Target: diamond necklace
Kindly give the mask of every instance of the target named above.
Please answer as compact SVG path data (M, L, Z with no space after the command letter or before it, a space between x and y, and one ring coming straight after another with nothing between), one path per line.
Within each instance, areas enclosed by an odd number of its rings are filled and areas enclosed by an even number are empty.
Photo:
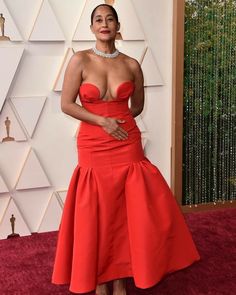
M120 52L116 49L113 53L105 53L99 50L95 47L92 48L92 49L95 54L105 58L114 58L118 56Z

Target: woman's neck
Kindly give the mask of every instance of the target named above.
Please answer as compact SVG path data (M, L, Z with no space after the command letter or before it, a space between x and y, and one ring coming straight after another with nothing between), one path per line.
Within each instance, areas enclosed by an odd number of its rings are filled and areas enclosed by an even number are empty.
M112 53L116 50L114 42L113 41L111 42L96 42L95 46L98 50L103 52L106 53Z

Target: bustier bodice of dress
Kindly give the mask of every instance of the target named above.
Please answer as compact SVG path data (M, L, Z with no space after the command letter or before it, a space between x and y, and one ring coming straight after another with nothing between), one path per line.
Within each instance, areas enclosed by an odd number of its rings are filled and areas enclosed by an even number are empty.
M125 144L136 141L140 139L140 131L138 128L129 108L128 103L129 97L133 94L135 87L134 82L130 80L122 82L117 88L116 91L116 97L111 100L105 100L101 98L101 94L99 88L95 85L91 83L82 83L79 90L80 100L84 108L90 112L102 116L115 118L125 120L125 122L121 126L129 133L129 137L125 143L118 141L114 138L108 134L99 126L90 124L85 122L81 122L78 140L78 146L81 148L86 147L87 149L95 146L90 142L96 142L96 148L100 148L102 149L106 148L106 143L114 142L115 145ZM100 139L100 144L98 143L98 139Z
M99 88L95 85L91 83L85 83L81 84L79 92L80 96L80 101L81 99L82 104L87 103L109 103L116 102L127 101L131 95L132 95L135 88L134 83L133 81L129 80L121 83L117 88L116 93L116 97L112 100L102 100Z

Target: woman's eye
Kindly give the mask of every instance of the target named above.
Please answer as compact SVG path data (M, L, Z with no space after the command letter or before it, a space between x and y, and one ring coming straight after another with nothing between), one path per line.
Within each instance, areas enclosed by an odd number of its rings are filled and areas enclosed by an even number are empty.
M96 22L101 22L102 20L101 19L97 19Z

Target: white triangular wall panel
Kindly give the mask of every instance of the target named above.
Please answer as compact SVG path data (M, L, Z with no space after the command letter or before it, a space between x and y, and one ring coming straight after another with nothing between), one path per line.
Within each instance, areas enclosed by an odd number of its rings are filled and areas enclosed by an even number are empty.
M0 115L0 141L2 144L3 139L8 137L7 134L7 124L9 127L9 137L10 137L14 139L14 141L25 141L28 139L27 138L22 129L8 101L7 100ZM5 141L6 144L11 141Z
M24 51L24 47L0 47L0 79L1 83L0 92L0 113L2 108L10 87L18 66L22 57Z
M80 121L76 127L74 135L74 138L77 139L80 127Z
M67 193L66 189L65 191L58 191L56 192L58 196L57 197L58 200L62 208L64 207L65 202L67 194Z
M73 55L74 53L74 52L73 48L68 48L64 58L60 69L56 80L53 89L55 91L61 91L62 89L63 82L64 78L65 71L69 61Z
M49 1L47 0L43 0L42 3L40 10L29 38L30 41L65 41L65 37L63 32L54 13Z
M45 188L41 189L33 189L20 191L16 191L14 194L14 199L18 207L22 213L26 222L27 222L29 228L31 232L37 232L48 205L49 200L51 197L52 192L51 189Z
M38 158L33 150L31 148L27 157L23 167L16 185L16 189L18 190L25 189L37 188L44 187L49 187L50 183L46 174L42 167L41 163L40 163Z
M4 0L0 0L0 13L2 13L4 18L5 18L4 29L4 36L11 38L10 39L10 41L22 41L22 37L11 15L8 9Z
M121 24L120 32L123 40L145 40L145 36L144 36L142 28L137 17L132 3L128 0L118 0L114 2L114 8L116 9L119 16L119 20ZM85 4L84 8L73 38L74 41L85 40L95 40L94 36L90 29L90 22L91 24L90 17L91 13L95 6L104 3L104 1L96 0L88 0Z
M0 239L6 239L8 235L10 235L12 232L11 224L10 219L12 217L12 213L14 215L15 219L15 228L14 232L20 235L21 236L27 236L31 234L31 233L21 213L15 203L13 199L11 199L1 221L0 226Z
M19 172L22 168L29 150L29 143L27 142L21 142L11 141L13 142L8 142L0 144L0 174L2 171L2 175L9 190L11 191L15 186L17 180L19 176Z
M142 136L141 141L142 141L142 145L144 152L145 155L146 153L146 147L148 142L148 138L146 136Z
M90 29L90 22L91 24L90 17L91 13L95 6L96 6L104 2L100 0L88 0L90 1L85 1L85 4L80 18L75 32L73 37L73 41L78 41L83 40L88 41L95 40L95 38L93 34Z
M1 175L0 176L0 193L4 193L9 192L9 191L6 184Z
M50 3L56 16L57 16L58 21L59 21L67 40L71 40L73 36L75 29L77 25L83 9L85 0L71 0L67 1L63 0L50 0Z
M143 71L144 79L144 86L160 86L164 85L163 82L161 75L155 60L150 48L147 48L146 52L143 59L141 66Z
M88 41L79 41L75 43L73 43L73 48L75 53L76 52L82 50L90 49L90 48L94 47L95 43L95 41L94 40L90 41L92 40Z
M53 193L51 197L44 215L38 231L39 232L55 231L59 229L62 213L62 209L60 203L59 203L55 193Z
M147 130L143 121L141 115L140 115L135 118L137 125L141 132L141 133L146 132L147 132Z
M10 201L10 196L8 195L1 195L0 198L0 223L1 225L1 221L5 212Z
M32 137L39 119L45 103L46 99L46 97L13 97L12 96L11 101L13 105L13 108L21 121L27 132L30 138L31 137Z
M146 46L144 41L135 41L131 42L120 40L116 40L116 45L117 49L121 51L123 53L136 59L137 61L141 62L143 56L143 52L144 52Z
M14 0L16 1L8 0L4 0L6 5L12 16L24 40L27 40L30 33L34 24L36 18L38 14L41 3L42 0Z
M57 199L62 209L63 209L64 205L63 201L62 200L58 195L57 198Z
M136 12L132 3L130 0L116 0L113 5L114 7L117 11L121 25L120 32L122 36L123 40L145 40L145 36L144 35L143 30L136 14Z

